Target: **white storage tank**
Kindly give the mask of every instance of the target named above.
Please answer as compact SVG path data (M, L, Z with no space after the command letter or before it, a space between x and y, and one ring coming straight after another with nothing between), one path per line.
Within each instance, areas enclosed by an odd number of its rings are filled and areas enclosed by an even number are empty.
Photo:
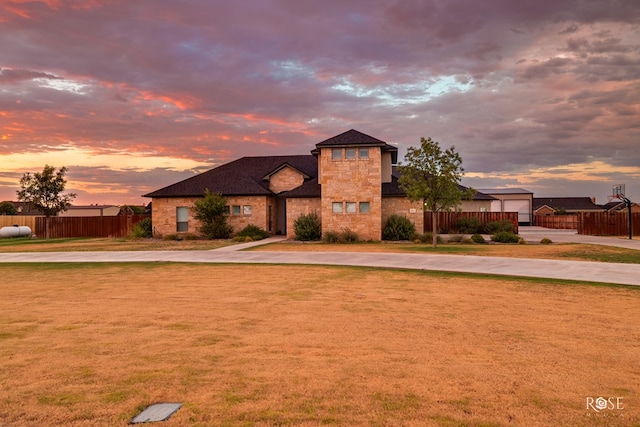
M0 228L0 237L18 237L29 236L33 233L29 226L22 226L14 225L12 226L8 226Z

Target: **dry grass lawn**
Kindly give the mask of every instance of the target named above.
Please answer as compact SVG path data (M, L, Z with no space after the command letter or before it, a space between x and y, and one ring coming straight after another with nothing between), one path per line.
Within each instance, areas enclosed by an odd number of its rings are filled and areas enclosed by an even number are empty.
M410 426L640 426L640 289L429 273L329 267L137 264L97 265L0 265L0 426L124 426L147 405L159 402L182 402L185 406L161 426L315 426L319 425ZM625 409L596 412L585 407L587 397L621 397Z

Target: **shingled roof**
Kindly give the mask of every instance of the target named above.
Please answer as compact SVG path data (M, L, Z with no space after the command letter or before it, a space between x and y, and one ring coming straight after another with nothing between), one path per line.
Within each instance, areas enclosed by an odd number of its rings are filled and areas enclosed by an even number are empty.
M398 148L376 138L353 129L352 129L343 133L325 140L317 144L316 145L316 149L311 152L314 154L318 154L320 148L324 148L328 147L335 148L359 146L360 147L382 147L382 152L390 152L392 156L392 162L394 165L397 161L397 156Z
M534 211L546 205L547 206L554 209L564 209L567 211L583 211L590 210L601 211L603 210L602 206L595 204L592 198L588 197L565 197L543 198L537 198L533 197L533 209Z
M269 188L269 182L265 178L284 166L290 166L312 179L317 177L317 158L312 155L294 155L292 156L278 156L244 157L171 185L147 194L143 197L201 197L208 190L213 193L219 193L226 196L243 195L274 195Z

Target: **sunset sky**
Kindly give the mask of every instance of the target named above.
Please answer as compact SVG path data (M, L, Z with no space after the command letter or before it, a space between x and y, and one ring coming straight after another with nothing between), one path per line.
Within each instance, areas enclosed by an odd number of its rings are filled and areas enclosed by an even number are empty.
M453 145L462 156L465 175L461 184L477 188L521 187L534 192L534 197L591 196L605 204L613 184L625 184L628 197L640 200L640 0L239 0L3 0L0 4L0 200L15 200L20 178L26 172L40 172L45 164L68 167L68 190L78 194L75 204L147 204L144 194L242 156L308 154L318 142L353 128L399 147L399 159L423 137L433 137L444 149Z

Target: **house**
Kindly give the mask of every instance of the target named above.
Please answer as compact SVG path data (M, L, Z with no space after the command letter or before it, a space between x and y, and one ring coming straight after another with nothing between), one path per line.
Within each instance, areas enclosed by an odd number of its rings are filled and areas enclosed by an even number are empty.
M533 192L520 188L495 188L493 189L478 189L478 191L486 195L493 197L494 199L491 203L491 207L490 212L518 212L518 223L521 225L531 225L533 218Z
M120 207L113 205L72 205L65 211L61 212L56 216L61 217L93 217L116 216L120 213Z
M534 214L547 216L562 212L568 214L574 214L580 212L603 212L605 208L595 203L595 199L591 197L553 197L551 198L533 198L533 204Z
M236 232L250 224L260 227L273 234L293 235L293 222L303 214L317 213L321 221L323 232L350 229L362 239L381 240L384 223L391 214L404 215L412 221L419 233L423 230L423 211L421 202L411 202L400 189L394 167L397 162L397 148L385 142L355 130L350 130L316 144L310 155L299 155L244 157L145 195L151 198L153 226L161 235L179 232L197 232L199 224L194 218L191 208L195 201L203 197L205 190L221 194L228 200L228 222Z
M624 213L628 212L628 208L625 202L619 200L611 201L601 206L606 212L613 213ZM631 204L631 209L632 213L640 213L640 204L633 202Z

